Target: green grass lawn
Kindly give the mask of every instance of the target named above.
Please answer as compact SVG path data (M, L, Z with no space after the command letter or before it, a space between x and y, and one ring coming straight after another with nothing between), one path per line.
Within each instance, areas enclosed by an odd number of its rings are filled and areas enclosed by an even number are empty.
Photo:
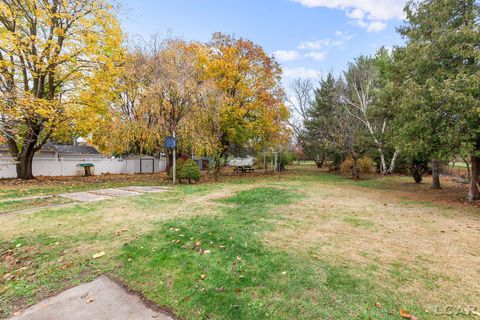
M15 311L65 289L105 273L119 280L161 307L171 310L181 319L400 319L399 310L404 309L422 319L439 319L434 309L449 305L464 307L477 304L476 294L480 288L479 246L480 222L478 209L461 205L429 206L396 194L393 189L406 183L404 176L366 180L356 184L340 176L305 169L301 167L283 176L230 178L218 183L183 185L167 193L151 194L39 211L31 214L0 216L0 318L8 317ZM100 258L93 258L97 253L105 253ZM457 318L470 318L460 314Z

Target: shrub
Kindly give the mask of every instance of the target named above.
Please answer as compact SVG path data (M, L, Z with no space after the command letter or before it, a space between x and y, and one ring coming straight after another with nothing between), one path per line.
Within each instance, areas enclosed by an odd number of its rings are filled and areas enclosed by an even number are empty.
M188 180L190 184L192 180L195 181L199 181L200 179L200 170L197 164L194 160L190 159L189 159L187 160L186 160L181 168L179 173L179 177L180 181L183 179L188 179Z
M180 171L183 166L185 162L185 160L181 158L178 158L176 161L176 174L177 180L180 175ZM173 179L173 166L171 166L168 172L168 177L171 179Z
M290 151L286 151L286 152L281 153L280 158L280 163L282 163L285 167L285 165L289 165L291 164L298 159L296 154L294 152Z
M366 156L364 156L358 160L358 164L359 174L366 173L370 173L374 171L374 164L373 160ZM343 173L348 174L353 174L353 164L354 162L352 157L348 156L342 163L340 167L340 171Z
M429 164L430 160L428 156L420 154L411 157L411 162L409 170L412 175L413 178L416 183L421 183L423 179L423 175L429 172Z
M341 153L332 151L327 156L329 160L325 162L329 171L334 172L342 171L341 170L341 166L344 160L344 158L342 154Z
M359 159L359 163L360 173L370 173L374 172L375 165L372 159L366 156L363 157Z

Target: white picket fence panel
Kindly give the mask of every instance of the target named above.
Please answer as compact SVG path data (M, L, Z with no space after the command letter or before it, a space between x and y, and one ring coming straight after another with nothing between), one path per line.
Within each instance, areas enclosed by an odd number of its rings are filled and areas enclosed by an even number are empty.
M111 174L123 174L152 173L165 172L167 165L166 159L135 159L128 159L124 160L120 159L90 159L86 158L78 159L73 158L45 159L38 158L33 160L32 169L34 176L76 176L84 174L84 169L76 165L82 163L94 163L93 171L94 175ZM16 166L14 160L4 158L0 160L0 179L9 178L16 178Z

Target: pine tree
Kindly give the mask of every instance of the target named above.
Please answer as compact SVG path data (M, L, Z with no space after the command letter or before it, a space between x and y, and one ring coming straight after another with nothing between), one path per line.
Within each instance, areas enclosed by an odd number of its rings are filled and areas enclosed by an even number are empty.
M319 86L314 92L315 97L312 105L307 112L307 119L304 123L305 130L302 136L302 146L306 154L314 159L318 167L322 167L326 158L331 157L334 152L329 146L329 133L335 108L339 105L337 85L337 81L330 72L326 78L321 80Z

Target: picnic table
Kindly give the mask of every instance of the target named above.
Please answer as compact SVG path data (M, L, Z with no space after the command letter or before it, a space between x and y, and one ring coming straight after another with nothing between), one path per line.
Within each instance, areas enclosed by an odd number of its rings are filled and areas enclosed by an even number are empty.
M92 169L90 169L94 167L94 164L92 163L82 163L77 165L77 166L84 168L85 172L85 176L91 176L92 174Z
M234 168L234 172L237 173L250 173L254 172L255 169L248 165L244 166L235 166Z
M255 158L251 157L246 157L248 158L234 158L229 160L228 163L233 169L235 173L247 173L254 172L254 170L253 166L255 163Z

